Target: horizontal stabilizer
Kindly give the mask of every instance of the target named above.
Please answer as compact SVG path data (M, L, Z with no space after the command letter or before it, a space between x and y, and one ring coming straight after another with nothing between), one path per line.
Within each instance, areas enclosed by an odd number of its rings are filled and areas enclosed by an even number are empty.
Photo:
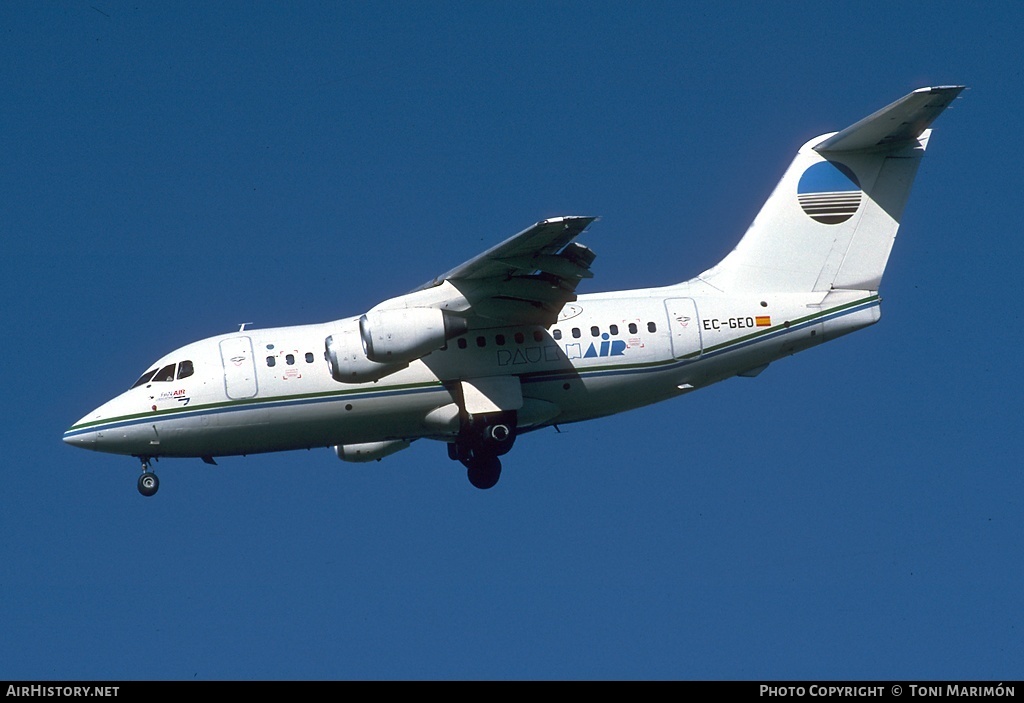
M817 144L814 149L819 152L842 152L881 149L895 150L918 139L937 117L963 90L965 86L939 86L918 89L900 99Z

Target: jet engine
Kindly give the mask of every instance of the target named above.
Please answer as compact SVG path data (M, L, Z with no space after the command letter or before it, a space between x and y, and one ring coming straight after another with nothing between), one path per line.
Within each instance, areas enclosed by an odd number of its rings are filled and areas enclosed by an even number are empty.
M359 326L367 358L380 363L409 362L444 345L447 340L463 334L468 328L466 320L436 308L407 308L403 309L372 311L360 317Z
M332 377L337 381L345 383L359 383L375 381L407 367L410 362L443 346L447 341L464 333L469 328L465 319L435 308L406 308L400 309L370 311L356 320L344 321L338 330L325 339L326 354Z

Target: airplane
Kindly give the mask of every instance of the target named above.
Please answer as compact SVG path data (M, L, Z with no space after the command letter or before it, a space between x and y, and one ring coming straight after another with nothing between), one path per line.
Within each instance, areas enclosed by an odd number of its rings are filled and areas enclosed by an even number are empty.
M593 250L576 241L597 218L589 216L552 217L539 222L409 292L383 301L363 314L318 324L240 330L190 343L158 359L125 391L77 420L62 436L65 443L81 448L136 457L142 462L136 488L145 496L156 494L160 482L150 463L161 458L199 458L212 465L220 457L330 446L344 462L378 461L423 438L446 443L449 458L464 465L471 485L488 490L500 480L501 460L522 433L611 415L684 395L732 377L755 377L774 361L869 326L880 320L879 287L909 193L936 119L965 87L953 85L920 88L841 131L815 137L803 145L737 246L716 265L687 281L668 286L576 295L578 284L592 277Z

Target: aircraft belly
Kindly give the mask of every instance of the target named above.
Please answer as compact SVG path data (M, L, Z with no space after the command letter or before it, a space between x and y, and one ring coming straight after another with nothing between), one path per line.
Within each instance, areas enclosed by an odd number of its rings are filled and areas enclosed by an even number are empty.
M524 381L524 396L557 405L560 410L559 414L546 424L569 423L608 415L648 405L680 394L672 380L674 376L669 372L650 369L645 371L633 370L620 373L608 372L601 375L580 374L577 378L541 381L534 379Z
M83 446L98 451L125 455L140 454L150 452L156 454L159 450L159 436L153 423L137 423L110 427L101 427L90 433L82 435L84 440Z
M269 400L251 407L233 407L221 408L185 418L170 418L154 423L161 436L161 444L151 454L159 456L224 456L378 441L394 438L415 438L429 434L423 424L423 418L434 408L451 402L451 396L442 386L427 391L411 393L399 389L389 394L385 388L369 397L356 395L337 397Z
M242 454L260 451L261 435L269 421L266 410L259 408L247 408L231 411L201 412L190 416L161 419L152 423L161 439L159 446L154 448L153 456L185 457Z
M637 363L624 363L616 366L578 363L574 377L565 376L554 380L524 378L524 395L555 403L562 409L553 423L567 423L605 416L659 402L749 371L756 371L773 361L821 343L826 338L821 320L808 314L807 306L801 306L780 314L775 319L794 321L792 325L784 324L758 331L737 330L719 335L709 334L701 355L688 358L675 358L659 345L653 345L642 358L630 351L629 360ZM674 301L674 312L691 310ZM673 351L677 352L684 347L673 345Z

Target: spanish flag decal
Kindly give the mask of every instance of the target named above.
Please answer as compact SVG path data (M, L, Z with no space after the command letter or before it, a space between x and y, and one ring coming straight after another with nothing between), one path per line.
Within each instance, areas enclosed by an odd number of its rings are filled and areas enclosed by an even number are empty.
M771 316L758 316L755 318L756 326L759 327L771 327Z

